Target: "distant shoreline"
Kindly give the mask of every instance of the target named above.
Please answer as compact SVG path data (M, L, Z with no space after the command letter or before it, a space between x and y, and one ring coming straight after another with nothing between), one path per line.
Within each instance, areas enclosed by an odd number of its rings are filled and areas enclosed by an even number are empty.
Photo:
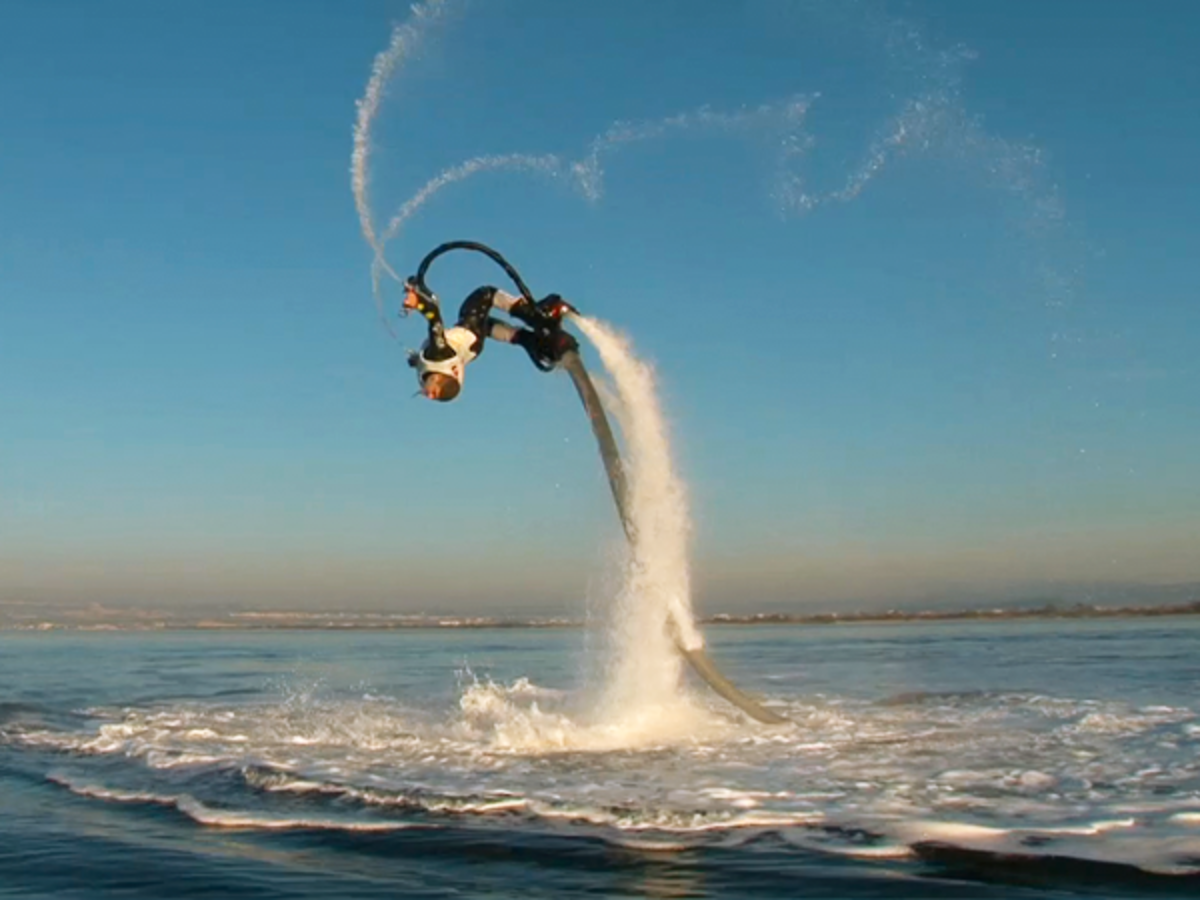
M748 615L717 614L704 620L702 624L723 625L800 624L813 625L868 623L948 621L997 621L1017 619L1080 619L1103 618L1139 618L1184 615L1200 615L1200 599L1189 603L1139 607L1107 607L1079 604L1066 607L1054 605L1026 608L1002 608L943 611L913 611L891 610L879 612L808 614L783 614L763 613Z
M60 619L0 612L0 632L88 631L93 632L203 631L362 631L510 629L556 629L585 627L585 621L562 618L507 618L356 613L242 612L191 620L158 612L94 609L60 612ZM717 614L699 619L701 626L824 625L910 623L949 621L1002 621L1032 619L1085 619L1146 618L1200 614L1200 600L1177 604L1150 606L1045 605L1040 607L951 610L890 610L874 612L797 614L793 613Z

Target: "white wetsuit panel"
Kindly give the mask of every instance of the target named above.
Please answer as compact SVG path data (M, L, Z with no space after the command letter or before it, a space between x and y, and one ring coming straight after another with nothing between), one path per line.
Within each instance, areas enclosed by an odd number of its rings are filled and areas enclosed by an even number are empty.
M465 374L465 366L477 357L471 348L479 339L473 332L463 326L455 326L444 331L447 344L454 350L455 355L444 360L434 361L426 359L422 353L417 356L416 372L419 384L423 384L425 377L429 374L436 373L448 375L462 384Z

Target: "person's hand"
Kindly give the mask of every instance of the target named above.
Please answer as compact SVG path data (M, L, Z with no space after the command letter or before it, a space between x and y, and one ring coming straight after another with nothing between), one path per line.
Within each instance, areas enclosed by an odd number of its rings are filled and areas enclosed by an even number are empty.
M411 286L407 286L406 293L403 302L403 308L411 310L419 308L420 300L419 295Z

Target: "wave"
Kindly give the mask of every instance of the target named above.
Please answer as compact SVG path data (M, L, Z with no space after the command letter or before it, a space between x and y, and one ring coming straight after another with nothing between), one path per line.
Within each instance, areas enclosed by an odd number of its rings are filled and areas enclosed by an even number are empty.
M330 815L323 809L298 813L223 808L185 793L171 794L125 790L54 774L48 779L79 796L116 803L149 805L173 809L201 826L226 829L317 830L345 833L397 832L414 829L486 828L500 820L506 830L522 823L539 832L567 824L578 833L624 848L671 852L718 846L730 849L760 842L769 836L805 852L864 860L919 860L965 875L994 877L998 873L1008 882L1035 879L1077 883L1115 877L1130 883L1163 877L1179 885L1200 881L1200 837L1166 844L1142 839L1140 859L1114 857L1112 845L1086 846L1077 839L1117 831L1136 832L1141 825L1133 820L1098 822L1067 828L1000 828L949 822L923 821L894 824L876 830L824 821L823 817L753 813L722 818L691 815L651 816L642 811L545 804L514 796L461 797L377 792L344 785L289 780L280 773L246 771L246 781L268 791L317 795L338 802L339 815ZM418 815L414 819L386 818L400 813Z
M41 707L31 704L16 702L0 702L0 728L10 723L23 721L40 717L44 711Z
M87 711L88 717L49 726L25 709L20 728L0 730L0 745L54 756L54 783L100 802L166 806L207 827L384 830L407 828L499 828L660 846L742 847L769 837L800 850L864 859L906 859L950 866L947 847L985 854L1101 860L1173 876L1200 871L1200 720L1190 708L1072 699L1017 691L903 695L878 702L834 696L772 698L797 725L787 729L746 729L713 711L704 712L696 729L634 732L641 742L578 713L578 697L521 679L505 684L471 678L464 683L456 705L439 715L378 693L350 698L303 692L259 702L206 701Z
M125 804L138 804L172 808L200 824L218 828L287 829L314 829L356 832L397 831L412 827L411 823L357 821L347 818L322 818L261 814L213 807L187 794L176 795L118 789L98 784L77 782L64 775L48 775L47 780L65 788L77 796Z

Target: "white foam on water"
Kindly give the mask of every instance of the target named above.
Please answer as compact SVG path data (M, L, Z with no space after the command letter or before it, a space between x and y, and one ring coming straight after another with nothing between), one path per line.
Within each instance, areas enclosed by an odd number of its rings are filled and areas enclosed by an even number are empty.
M802 727L784 731L746 731L730 726L630 745L635 729L570 712L578 698L520 679L507 685L475 681L464 686L459 705L447 717L414 710L387 696L325 698L313 691L238 705L178 703L160 709L94 709L91 726L59 732L35 722L0 733L3 744L58 755L52 780L96 801L176 806L197 821L219 827L386 829L416 824L446 824L464 817L509 828L556 828L611 840L729 844L767 831L808 850L864 858L904 858L916 842L931 841L989 852L1123 862L1157 872L1194 872L1200 820L1200 763L1185 741L1198 721L1195 712L1092 700L1058 700L1026 694L982 695L894 704L831 698L792 699L784 711ZM1098 715L1122 724L1118 729L1077 729L1077 723Z
M629 702L622 708L615 708L623 695L612 692L610 680L597 708L571 714L553 707L571 698L550 695L541 697L490 682L469 685L460 698L461 717L455 727L458 736L487 745L491 752L535 755L569 751L600 753L670 746L704 740L718 740L733 730L729 722L712 716L679 692L677 679L671 694L644 702ZM619 672L628 655L646 647L640 641L638 646L619 649L611 667ZM630 636L624 629L617 628L613 636L616 643ZM624 687L618 682L617 691Z
M394 831L413 827L410 823L396 822L366 822L343 819L257 815L244 812L213 809L188 794L168 795L123 790L90 783L79 783L64 775L52 775L48 780L61 786L78 796L121 803L148 803L176 809L201 824L214 827L269 829L334 829L352 831Z
M54 773L47 776L47 781L62 786L78 796L123 803L147 803L174 807L179 798L149 792L124 790L91 783L80 783L65 775Z
M379 822L359 821L343 818L317 818L275 815L263 815L213 808L187 795L176 798L174 806L181 812L198 823L210 827L267 830L291 830L308 829L337 830L353 832L391 832L409 829L415 827L412 823L398 822Z

